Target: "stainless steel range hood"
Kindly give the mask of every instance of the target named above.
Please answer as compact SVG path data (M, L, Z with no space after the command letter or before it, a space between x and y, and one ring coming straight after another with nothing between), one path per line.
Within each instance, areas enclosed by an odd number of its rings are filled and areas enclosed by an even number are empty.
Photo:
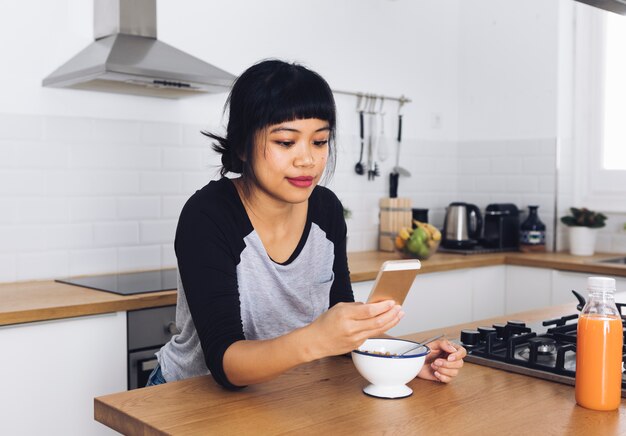
M234 81L235 76L156 39L156 0L94 0L94 42L88 46L43 80L43 86L101 91L167 98L178 98L207 93L227 92Z
M626 0L575 0L598 8L619 14L626 15Z

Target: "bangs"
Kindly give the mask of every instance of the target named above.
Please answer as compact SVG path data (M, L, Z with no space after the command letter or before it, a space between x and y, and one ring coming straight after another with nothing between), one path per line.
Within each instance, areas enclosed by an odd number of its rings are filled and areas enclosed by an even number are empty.
M336 113L334 97L330 88L324 79L316 73L293 65L288 65L266 79L266 96L258 101L259 105L255 109L252 119L256 119L256 129L262 129L268 126L298 119L309 119L314 118L328 121L331 132L335 129L336 121Z

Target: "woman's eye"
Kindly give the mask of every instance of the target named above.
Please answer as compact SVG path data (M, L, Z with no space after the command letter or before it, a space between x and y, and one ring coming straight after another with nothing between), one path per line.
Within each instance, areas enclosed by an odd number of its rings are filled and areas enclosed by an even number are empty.
M285 147L289 147L293 145L294 143L294 141L276 141L277 144L282 146Z
M315 141L313 142L315 146L320 146L318 147L325 146L328 142L328 140L321 140L319 141Z

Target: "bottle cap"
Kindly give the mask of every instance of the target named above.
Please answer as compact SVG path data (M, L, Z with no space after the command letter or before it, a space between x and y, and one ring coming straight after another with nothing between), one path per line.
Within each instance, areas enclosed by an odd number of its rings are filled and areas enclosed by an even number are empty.
M607 277L588 277L587 282L587 287L588 291L605 292L614 292L616 288L616 283L615 279Z

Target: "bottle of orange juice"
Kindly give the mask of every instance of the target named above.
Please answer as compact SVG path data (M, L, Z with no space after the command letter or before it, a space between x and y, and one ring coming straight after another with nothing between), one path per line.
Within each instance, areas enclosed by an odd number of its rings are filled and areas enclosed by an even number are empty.
M622 358L623 334L621 317L614 300L615 279L604 277L589 277L587 283L589 298L579 318L577 332L576 369L575 392L576 401L579 405L589 409L600 410L614 410L618 408L621 402Z

